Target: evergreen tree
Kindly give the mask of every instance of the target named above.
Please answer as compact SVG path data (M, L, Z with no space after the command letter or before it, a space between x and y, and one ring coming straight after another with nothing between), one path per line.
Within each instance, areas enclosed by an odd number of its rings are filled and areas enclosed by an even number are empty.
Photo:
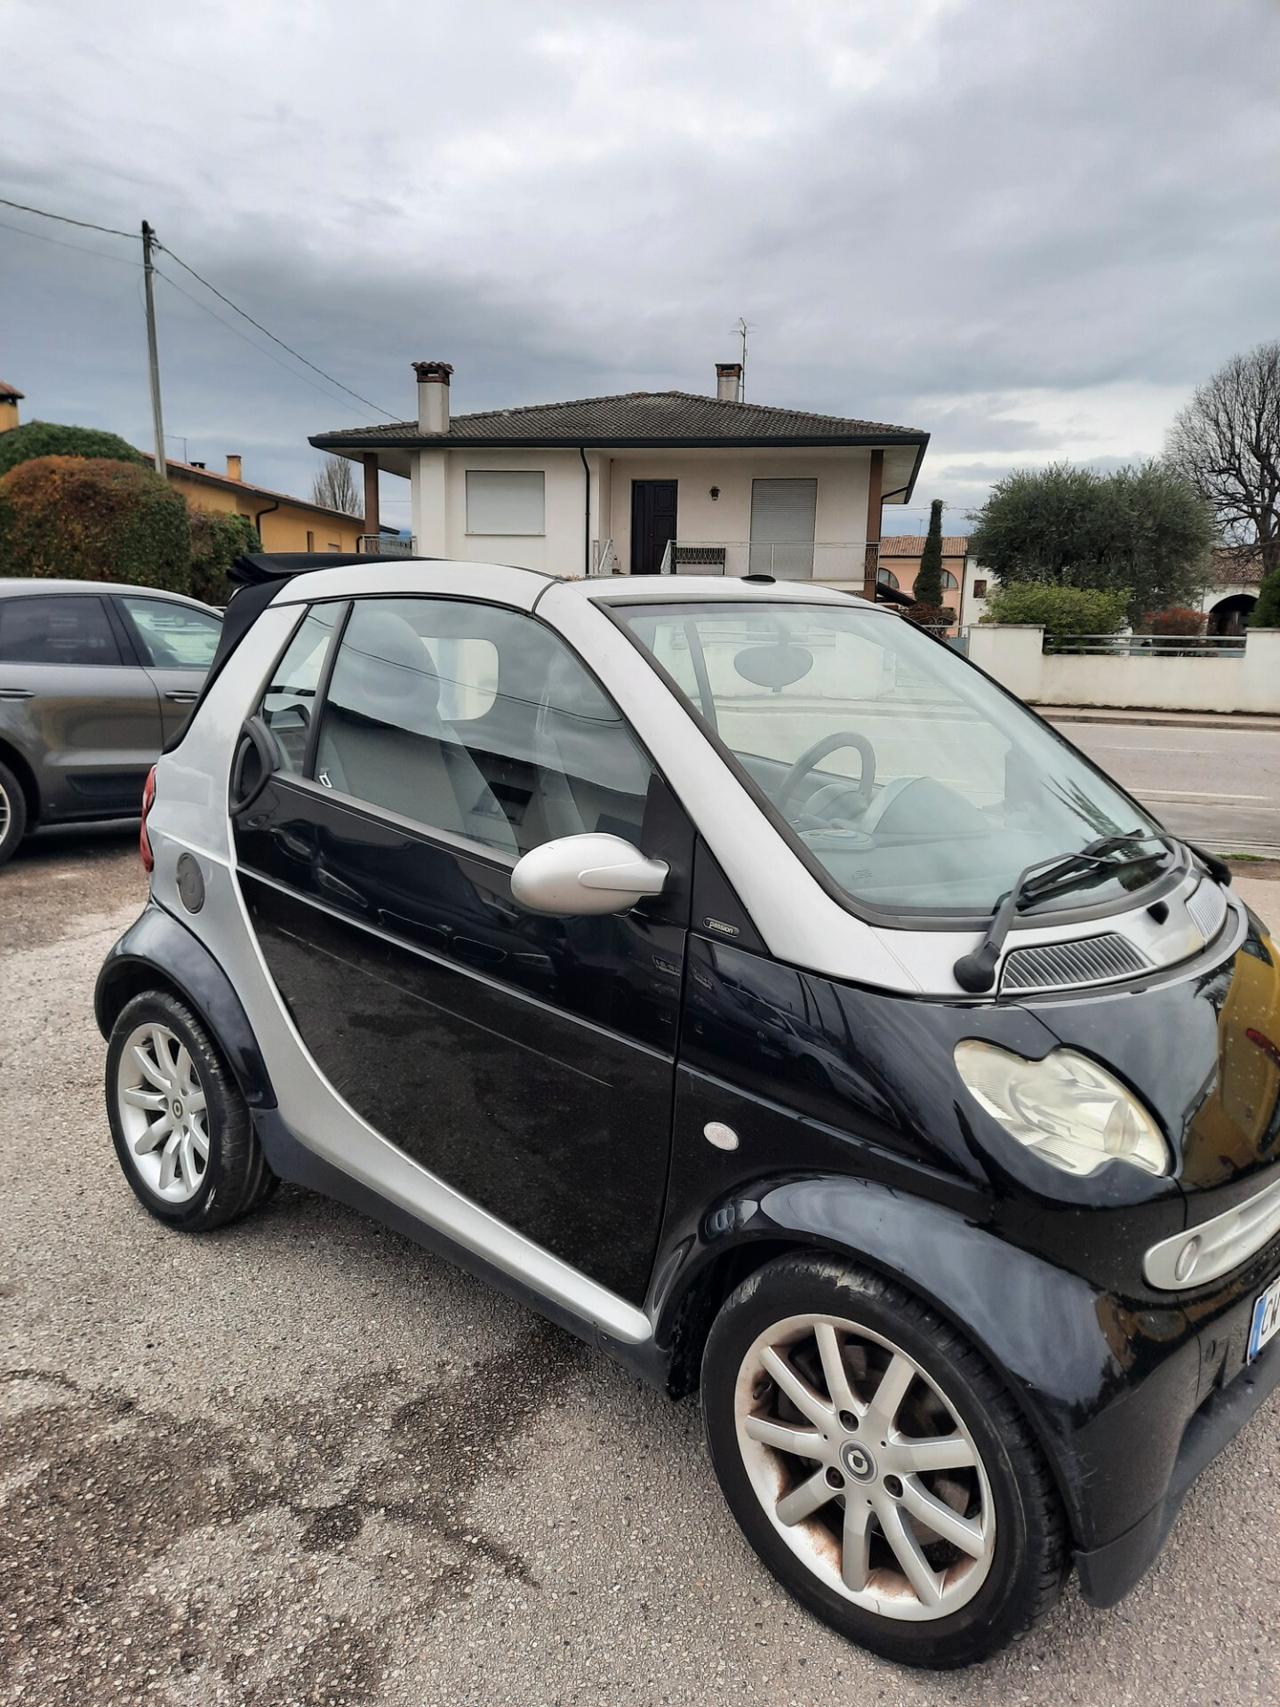
M918 604L934 609L943 605L942 500L934 500L931 505L929 528L912 594Z

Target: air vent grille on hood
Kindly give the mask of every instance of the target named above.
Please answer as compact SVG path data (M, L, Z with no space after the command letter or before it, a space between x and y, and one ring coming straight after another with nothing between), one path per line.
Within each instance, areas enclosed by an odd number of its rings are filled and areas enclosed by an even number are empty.
M1211 942L1217 935L1227 915L1228 905L1226 895L1219 885L1209 880L1203 880L1186 902L1187 913L1206 942Z
M1089 985L1131 977L1148 969L1151 963L1126 938L1114 932L1097 936L1012 950L1005 959L1001 982L1001 990L1060 988Z

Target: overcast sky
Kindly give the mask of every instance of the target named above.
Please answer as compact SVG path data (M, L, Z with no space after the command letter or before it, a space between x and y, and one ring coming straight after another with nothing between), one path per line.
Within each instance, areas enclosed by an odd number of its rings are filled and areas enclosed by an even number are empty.
M733 321L748 318L750 398L921 427L933 433L915 501L945 498L952 532L1004 471L1064 456L1108 466L1158 452L1171 416L1193 386L1234 352L1280 334L1280 7L1272 0L826 0L618 4L260 0L174 6L171 0L0 0L0 196L132 232L146 216L166 244L283 339L397 418L413 413L412 358L451 360L454 411L640 389L714 390L713 362L736 357ZM104 425L150 446L138 245L0 209L0 376L27 393L23 416ZM201 305L159 281L160 349L169 450L221 469L226 451L242 452L247 479L304 493L317 460L307 434L369 420L370 412L283 356L163 256L160 267ZM387 519L408 519L407 483L383 477ZM921 525L920 511L900 514L895 532Z

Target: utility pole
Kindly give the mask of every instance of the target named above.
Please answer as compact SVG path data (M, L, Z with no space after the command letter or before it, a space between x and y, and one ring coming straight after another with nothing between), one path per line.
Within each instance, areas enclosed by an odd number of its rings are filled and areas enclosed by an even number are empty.
M155 471L163 479L167 479L167 470L159 373L153 279L154 268L152 257L154 230L144 219L141 225L150 388L155 446Z

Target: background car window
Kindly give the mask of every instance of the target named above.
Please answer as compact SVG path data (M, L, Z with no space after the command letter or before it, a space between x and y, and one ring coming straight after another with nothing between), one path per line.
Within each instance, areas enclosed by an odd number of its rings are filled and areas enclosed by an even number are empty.
M165 600L125 595L120 600L127 613L142 651L144 662L154 668L189 668L207 670L212 662L221 627L220 619L212 614Z
M517 855L558 836L601 830L638 840L652 768L624 720L565 642L523 613L475 603L419 598L358 601L343 637L326 699L318 746L316 777L321 784L438 829Z
M318 686L330 640L347 608L345 604L326 604L313 607L303 620L277 666L258 712L261 720L274 737L279 756L279 768L299 775L303 771Z
M92 595L69 596L40 595L19 597L0 602L0 662L82 665L115 665L122 662L116 640L101 599Z

